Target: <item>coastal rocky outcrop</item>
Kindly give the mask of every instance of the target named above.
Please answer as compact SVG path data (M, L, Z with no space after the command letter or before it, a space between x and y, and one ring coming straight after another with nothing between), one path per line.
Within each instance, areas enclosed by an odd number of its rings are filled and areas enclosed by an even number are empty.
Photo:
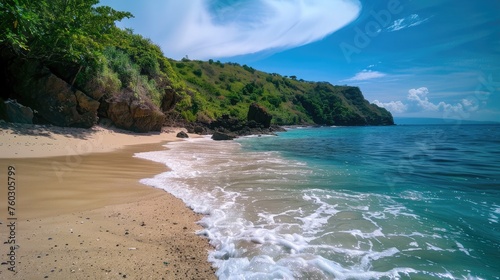
M272 116L261 106L255 103L252 103L249 108L247 121L243 121L228 115L224 115L208 125L209 131L213 131L212 140L232 140L240 136L253 135L273 135L277 132L286 130L278 126L271 126Z
M89 128L96 124L98 119L97 112L99 105L98 101L88 96L83 92L73 88L66 82L55 75L47 68L35 61L17 59L9 64L9 77L11 84L12 96L14 96L21 102L35 111L34 120L40 123L50 123L59 126L69 126Z
M176 137L179 138L189 138L188 134L186 132L182 131L181 131L177 133Z
M31 108L18 104L16 100L12 100L8 100L3 102L3 104L0 104L0 111L5 119L10 122L14 123L31 124L33 123L33 112Z
M254 121L257 123L262 125L263 127L268 128L271 126L272 115L268 113L266 109L256 103L252 103L249 108L248 112L247 117L248 122Z
M122 92L121 94L112 97L104 101L102 105L105 109L99 110L114 123L117 127L136 132L160 131L165 121L165 115L157 108L153 105L147 102L139 100L130 92Z
M212 136L211 138L214 140L218 141L225 140L232 140L237 137L233 134L216 131L215 131Z
M6 101L2 111L3 118L10 122L29 123L47 123L63 127L76 127L89 128L96 124L100 117L109 118L118 127L137 132L160 131L165 121L165 116L158 107L154 105L148 100L141 100L125 90L121 92L108 92L101 87L96 87L89 86L82 90L76 88L69 83L52 72L49 68L34 60L10 59L3 62L8 62L9 66L3 69L4 78L8 83L8 94L2 93L3 98L14 98L24 105L11 101ZM175 91L165 95L163 104L165 109L172 109L176 101Z

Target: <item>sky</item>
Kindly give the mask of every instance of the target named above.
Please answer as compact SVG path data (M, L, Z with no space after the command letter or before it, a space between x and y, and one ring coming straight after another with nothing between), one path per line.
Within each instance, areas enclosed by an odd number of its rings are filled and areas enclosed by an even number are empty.
M249 65L257 70L291 76L310 81L326 81L332 84L359 86L367 100L387 109L396 117L408 117L490 121L500 121L500 0L469 1L465 0L388 0L382 1L360 0L149 0L142 1L128 0L105 0L100 2L118 10L131 12L135 17L121 21L117 25L122 28L130 28L160 46L167 57L179 60L186 56L190 59L206 60L210 59Z

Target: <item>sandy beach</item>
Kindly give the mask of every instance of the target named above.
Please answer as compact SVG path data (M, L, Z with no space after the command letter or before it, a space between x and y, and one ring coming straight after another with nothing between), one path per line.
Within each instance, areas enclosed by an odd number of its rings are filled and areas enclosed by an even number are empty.
M4 241L0 245L0 279L215 279L214 270L206 259L210 248L207 240L195 234L201 227L195 223L201 218L176 198L163 191L140 184L138 180L166 171L166 166L133 157L133 153L163 149L160 143L179 140L175 136L180 129L170 129L163 133L136 134L98 126L91 129L63 128L47 126L17 125L0 122L0 177L3 185L0 194L0 239ZM15 181L15 193L8 198L7 182ZM13 166L15 170L8 179L9 166ZM15 202L12 208L8 208L10 200ZM15 265L16 273L8 270Z

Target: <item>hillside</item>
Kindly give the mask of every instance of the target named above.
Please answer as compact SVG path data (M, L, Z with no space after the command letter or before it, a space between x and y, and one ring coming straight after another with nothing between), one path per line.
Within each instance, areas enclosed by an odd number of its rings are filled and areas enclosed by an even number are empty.
M10 121L18 121L32 123L48 123L60 126L90 127L105 117L119 127L140 132L159 130L167 122L188 125L192 123L209 125L222 117L245 120L251 103L256 103L271 115L273 124L283 125L304 124L333 125L393 125L393 118L389 112L366 101L358 87L335 86L325 82L313 82L298 80L293 76L289 77L262 72L245 65L208 61L174 60L166 58L159 46L130 30L123 30L116 27L115 22L133 16L129 13L117 11L105 6L97 6L98 0L73 1L53 0L42 0L31 2L9 2L2 11L0 46L0 99L0 117Z
M359 88L347 86L335 86L325 82L312 82L297 80L294 76L290 77L282 76L275 73L271 74L262 72L245 65L241 66L235 63L229 63L194 61L184 59L180 61L170 61L175 71L185 82L190 91L193 104L193 109L183 115L188 119L193 120L197 117L206 117L213 119L227 113L234 117L245 119L249 104L255 102L267 108L273 117L273 123L280 125L301 124L338 125L388 125L393 124L392 116L389 112L365 100Z

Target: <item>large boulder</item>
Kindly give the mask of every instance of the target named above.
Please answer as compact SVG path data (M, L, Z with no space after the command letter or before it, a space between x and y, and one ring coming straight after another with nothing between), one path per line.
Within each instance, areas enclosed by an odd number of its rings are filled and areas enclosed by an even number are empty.
M75 89L62 79L53 74L49 69L34 61L24 61L19 59L11 63L9 70L12 81L13 95L18 97L21 102L36 111L35 117L42 120L58 126L68 126L89 128L98 122L97 109L100 103L82 92Z
M165 121L165 115L153 105L146 102L142 102L134 97L130 92L123 92L119 95L111 98L106 101L107 105L107 110L106 114L113 122L116 126L124 129L139 132L160 131Z
M215 131L212 136L211 138L214 140L218 141L227 140L232 140L237 137L236 136L232 134L218 131Z
M246 124L246 123L236 118L232 117L228 115L223 115L223 116L214 121L209 124L209 128L213 130L225 130L233 132L239 131L245 128Z
M255 103L252 103L249 108L248 115L247 113L247 118L248 122L252 122L253 121L259 124L260 124L265 128L269 128L271 124L272 116L272 115L268 113L266 109L259 105Z
M188 134L186 132L182 131L181 131L177 133L176 137L179 138L189 138Z
M2 110L5 117L7 121L15 123L32 124L33 122L33 112L31 108L22 105L18 103L14 100L8 100L3 102Z
M82 91L76 90L75 93L76 100L78 105L77 108L78 111L83 113L86 112L97 112L98 109L100 105L100 103L94 99L88 96L84 93Z

